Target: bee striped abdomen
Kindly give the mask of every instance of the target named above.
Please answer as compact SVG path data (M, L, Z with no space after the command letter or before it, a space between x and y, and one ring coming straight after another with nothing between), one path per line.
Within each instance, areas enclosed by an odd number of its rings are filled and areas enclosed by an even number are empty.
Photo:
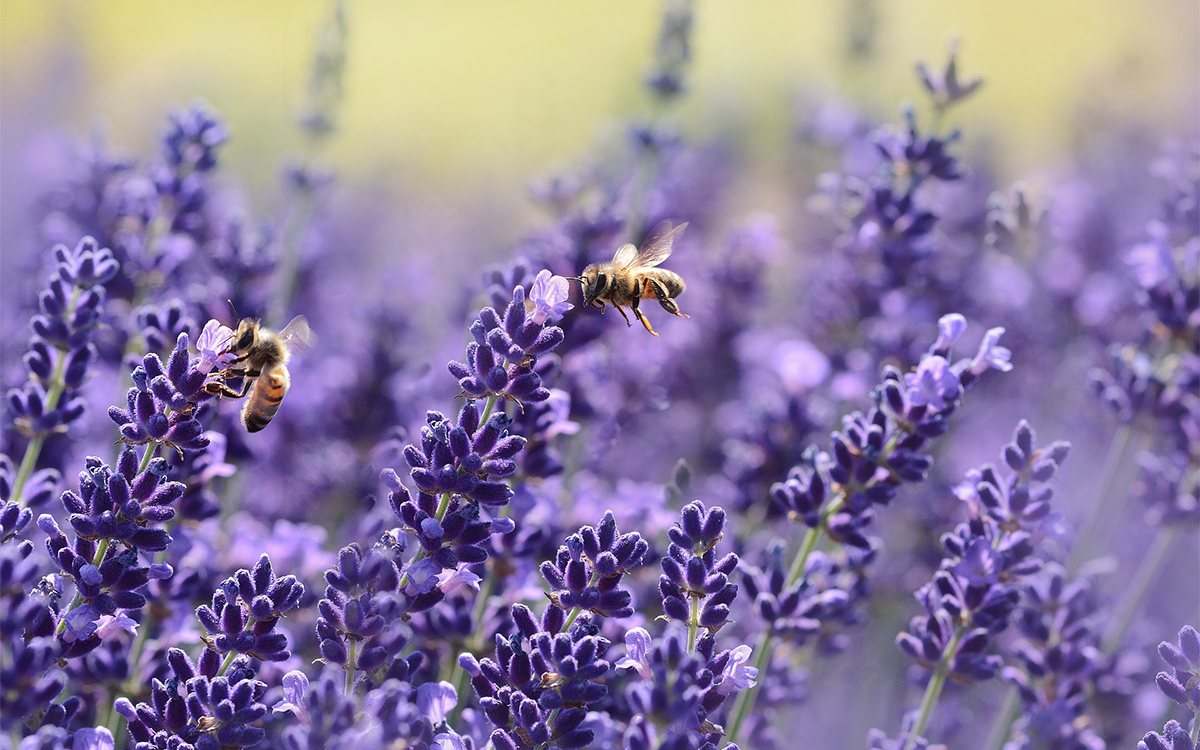
M290 383L290 378L286 367L281 366L268 373L264 373L256 382L243 409L243 422L249 432L258 432L268 425L277 412Z

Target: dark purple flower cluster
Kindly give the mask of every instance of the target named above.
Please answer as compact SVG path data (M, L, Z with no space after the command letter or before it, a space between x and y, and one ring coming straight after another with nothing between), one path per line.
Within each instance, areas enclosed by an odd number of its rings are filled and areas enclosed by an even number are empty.
M135 704L123 697L116 700L116 709L128 722L129 732L136 741L135 750L150 750L169 747L192 747L198 750L251 747L260 743L267 733L256 724L268 713L263 701L268 686L255 678L255 673L245 657L223 663L215 651L206 648L198 663L192 661L181 649L171 649L167 656L173 677L165 682L155 679L152 684L150 701Z
M995 638L1010 627L1021 598L1021 584L1042 570L1045 561L1037 553L1037 543L1043 536L1053 490L1050 484L1070 447L1059 441L1039 450L1032 428L1023 420L1001 452L1008 470L1007 477L990 464L971 474L957 494L967 504L971 517L940 539L945 554L933 579L914 594L925 611L911 620L908 630L897 635L897 646L924 668L933 671L926 694L936 696L949 676L957 682L973 682L991 679L999 673L1004 659L993 651ZM914 731L923 733L930 714L925 701Z
M389 677L404 679L420 665L423 656L419 651L402 658L401 653L409 641L407 630L398 626L397 620L406 613L425 610L442 599L442 589L434 587L415 595L407 594L401 589L401 574L395 561L379 549L364 551L355 543L340 550L337 566L325 572L326 588L324 597L318 602L317 636L320 640L320 654L327 663L340 666L346 671L348 685L359 671L368 674L385 673ZM424 584L413 573L410 588Z
M588 611L600 616L620 618L631 616L634 612L631 591L620 586L622 579L630 570L641 566L649 545L637 532L621 534L611 511L606 513L597 527L586 525L568 537L558 550L555 560L541 563L540 571L552 590L549 596L552 605L561 609L574 611L568 617L568 623L581 611Z
M661 562L663 572L659 580L659 591L666 617L683 623L689 628L688 651L694 648L698 631L701 627L714 635L728 622L731 604L738 594L738 586L728 579L737 568L739 560L736 554L730 553L718 558L715 549L723 536L726 517L725 511L719 507L708 509L698 500L683 507L679 523L670 529L671 544Z
M173 539L163 526L177 514L172 505L184 492L183 484L166 481L166 461L153 458L141 466L133 449L125 449L113 470L97 458L89 458L79 480L80 493L68 490L61 496L76 538L71 542L51 514L40 515L38 525L47 536L47 549L64 576L74 583L75 593L71 605L57 613L56 633L63 645L64 657L79 656L98 647L103 636L117 628L129 628L133 623L126 612L141 610L148 602L142 590L151 579L170 578L173 569L166 563L143 564L138 553L164 551Z
M502 317L493 307L484 307L469 329L474 341L467 346L466 364L455 361L448 363L449 371L458 381L464 395L472 399L485 398L501 398L523 404L545 401L550 396L536 369L537 357L548 353L560 345L565 337L562 329L545 323L550 317L561 318L563 311L558 309L566 298L565 279L563 287L539 290L536 283L527 301L524 287L516 287Z
M1089 713L1088 694L1102 658L1098 648L1099 635L1096 626L1098 603L1091 581L1087 579L1070 580L1062 566L1052 563L1024 584L1016 624L1022 637L1011 649L1019 666L1005 666L1000 676L1016 688L1021 704L1018 721L1014 724L1011 745L1014 750L1041 747L1057 741L1067 747L1100 748L1103 744L1096 730L1096 722Z
M243 569L226 579L212 595L211 605L203 605L196 609L196 616L208 635L204 639L206 646L228 661L238 655L245 655L261 661L286 661L290 656L286 635L276 629L283 614L298 607L304 592L304 586L291 575L276 578L269 556L264 553L252 570Z
M687 748L697 750L715 750L719 747L739 747L731 742L722 745L723 729L713 719L728 697L736 690L745 690L753 686L760 670L747 665L751 649L743 644L730 650L716 651L714 633L705 633L696 641L694 649L687 648L683 634L670 632L656 644L644 629L634 627L626 635L627 656L615 664L619 668L632 668L639 677L627 690L627 698L634 713L624 736L626 748L641 750Z
M118 273L119 267L110 250L99 246L93 238L85 237L72 251L62 244L54 248L55 270L46 289L42 290L38 298L39 312L31 318L32 335L23 360L30 376L26 383L7 392L7 401L13 425L30 439L15 480L6 490L4 499L30 508L50 498L43 489L58 477L45 471L33 473L47 435L64 431L84 415L85 400L78 395L97 356L96 349L90 340L92 332L100 323L106 294L105 285Z
M510 639L496 634L495 657L477 660L468 653L460 657L459 664L471 677L471 683L480 699L485 716L496 728L491 734L490 740L498 750L532 750L543 747L557 747L568 750L590 746L594 738L593 730L582 727L588 708L602 700L608 693L608 687L600 680L610 673L612 665L605 657L611 642L596 633L596 627L587 613L567 626L564 611L556 607L548 607L539 624L527 607L515 604L510 612L518 631Z

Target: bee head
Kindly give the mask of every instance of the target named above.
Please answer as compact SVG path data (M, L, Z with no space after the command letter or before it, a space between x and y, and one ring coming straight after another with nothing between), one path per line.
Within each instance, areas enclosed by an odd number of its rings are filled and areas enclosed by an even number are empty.
M608 281L607 275L603 273L597 263L586 267L581 276L570 277L580 282L583 295L583 305L588 307L604 290Z
M241 320L234 334L231 350L236 351L244 351L250 348L254 344L259 326L258 321L250 318L246 318Z

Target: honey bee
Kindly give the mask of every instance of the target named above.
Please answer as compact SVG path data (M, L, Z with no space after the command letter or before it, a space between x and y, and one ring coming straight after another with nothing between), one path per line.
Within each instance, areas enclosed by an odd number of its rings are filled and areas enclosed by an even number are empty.
M592 264L586 267L581 276L572 277L581 283L584 298L583 305L604 309L604 301L612 304L621 314L628 326L632 325L622 306L628 306L651 335L658 336L639 307L640 300L655 298L666 311L678 317L689 318L686 314L681 313L675 299L685 291L686 285L682 278L674 272L656 267L670 256L673 244L687 227L687 222L671 229L670 222L664 221L651 233L658 237L640 251L632 244L626 244L618 248L611 262Z
M246 318L241 320L225 352L236 355L230 366L220 373L221 378L206 386L213 393L239 399L249 394L242 411L242 420L249 433L258 432L268 425L275 415L290 385L290 375L286 365L293 352L311 345L315 338L310 329L304 316L296 316L278 333L269 330L256 319ZM224 380L242 377L242 387L240 392L228 386Z

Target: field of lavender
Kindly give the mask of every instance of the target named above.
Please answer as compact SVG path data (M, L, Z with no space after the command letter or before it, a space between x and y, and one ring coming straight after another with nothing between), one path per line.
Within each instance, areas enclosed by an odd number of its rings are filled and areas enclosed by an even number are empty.
M541 216L514 238L450 230L443 245L399 253L398 206L385 204L316 155L338 135L344 71L353 61L353 15L338 4L321 25L299 128L309 149L283 167L274 209L254 216L222 156L239 127L204 102L170 106L155 144L73 140L41 170L27 215L4 211L1 369L5 397L0 480L0 748L372 750L729 749L1195 750L1200 729L1200 166L1200 121L1172 134L1143 121L1097 124L1032 187L998 183L996 165L948 122L989 91L952 44L916 66L923 98L881 118L840 95L810 95L797 108L782 194L766 210L747 204L745 155L724 137L694 138L672 115L687 100L696 8L669 1L642 81L629 81L647 103L620 141L531 186ZM625 321L617 276L646 293ZM675 241L644 266L619 247L660 248Z

